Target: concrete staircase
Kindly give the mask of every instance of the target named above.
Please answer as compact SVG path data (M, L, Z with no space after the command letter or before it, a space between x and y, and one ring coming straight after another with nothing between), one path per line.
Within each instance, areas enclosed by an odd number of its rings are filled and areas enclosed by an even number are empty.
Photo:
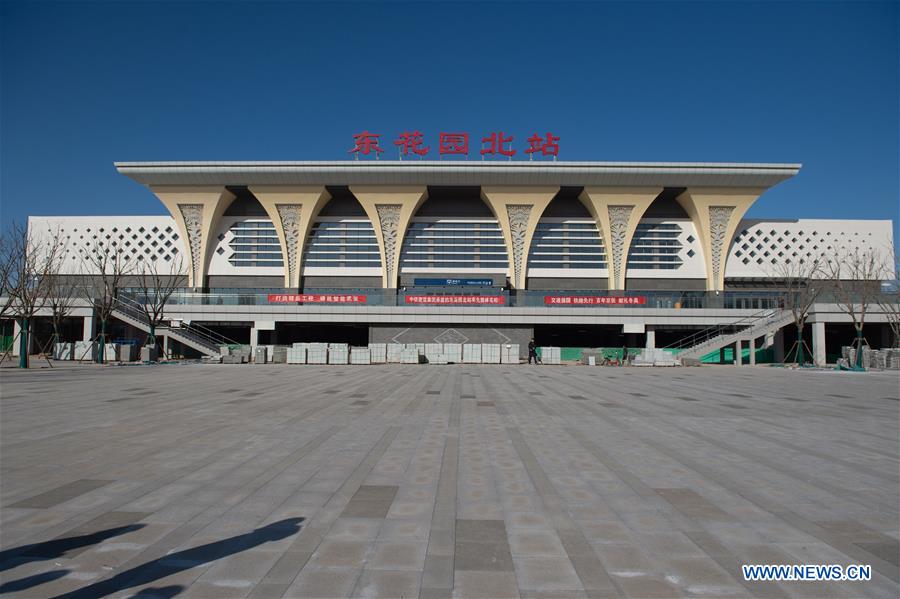
M237 343L229 339L199 325L192 323L180 327L166 326L157 326L155 332L156 336L168 337L196 350L205 355L215 357L220 356L219 346ZM114 317L143 331L150 333L150 326L148 318L141 309L137 301L126 296L119 296L116 306L111 313Z
M736 343L755 339L775 332L779 329L793 322L793 314L789 311L774 309L768 309L735 322L705 329L666 347L665 349L679 349L678 357L699 359L705 355Z

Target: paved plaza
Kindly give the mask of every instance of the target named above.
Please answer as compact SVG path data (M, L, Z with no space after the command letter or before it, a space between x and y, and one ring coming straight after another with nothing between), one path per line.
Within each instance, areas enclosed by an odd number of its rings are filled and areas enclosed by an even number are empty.
M236 366L188 365L66 368L0 372L2 526L0 530L0 592L39 597L542 597L898 597L898 538L900 534L900 406L898 373L847 373L723 367L677 369L499 366ZM872 564L870 582L745 582L739 566L743 564Z

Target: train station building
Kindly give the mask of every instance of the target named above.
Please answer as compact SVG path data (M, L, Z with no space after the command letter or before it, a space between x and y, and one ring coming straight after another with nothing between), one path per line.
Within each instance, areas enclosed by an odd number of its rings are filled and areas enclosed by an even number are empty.
M798 174L800 164L774 164L443 161L399 161L271 162L121 162L115 169L158 197L168 215L139 217L31 217L28 226L37 233L64 232L70 274L83 272L83 254L99 241L117 245L135 258L165 270L176 264L182 287L173 295L166 316L205 325L238 342L254 344L330 341L363 345L370 342L513 342L525 345L532 336L541 345L597 347L620 345L665 347L695 330L748 318L776 306L781 265L847 250L890 247L892 221L746 218L747 210L770 188ZM822 358L850 339L842 330L849 325L837 309L822 306L811 318L810 332ZM754 345L777 344L787 319L762 331ZM874 346L890 343L887 326L873 318ZM84 315L84 330L89 330L91 315ZM835 339L826 339L826 323Z

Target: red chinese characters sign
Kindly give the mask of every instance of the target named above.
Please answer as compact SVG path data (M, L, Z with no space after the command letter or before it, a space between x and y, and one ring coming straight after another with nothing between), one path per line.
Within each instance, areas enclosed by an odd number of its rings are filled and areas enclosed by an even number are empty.
M362 304L366 303L366 295L346 294L268 294L268 303L357 303Z
M405 301L408 304L476 305L505 305L505 296L472 295L453 295L443 296L421 295L407 295Z
M485 156L498 156L510 158L517 154L513 135L505 135L503 131L495 131L481 138L480 154L483 160ZM401 132L393 142L398 149L399 158L411 156L425 157L430 151L432 146L426 144L425 135L417 130ZM469 155L469 132L439 132L437 148L439 156ZM536 132L527 139L528 147L522 151L532 160L535 156L550 156L555 160L559 153L559 137L548 132L543 137ZM373 155L377 160L384 151L379 144L380 134L364 131L354 135L354 145L348 152L356 157Z
M544 296L545 305L645 305L647 297L643 296Z

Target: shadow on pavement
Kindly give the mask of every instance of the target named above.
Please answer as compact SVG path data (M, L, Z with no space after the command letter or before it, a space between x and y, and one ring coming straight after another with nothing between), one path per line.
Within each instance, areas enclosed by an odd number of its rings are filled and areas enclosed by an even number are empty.
M298 532L305 518L290 518L272 523L248 533L169 554L122 572L110 578L58 596L54 599L78 599L101 597L124 590L153 582L192 568L208 564L212 562L253 548L265 543L283 539ZM173 585L156 589L146 589L135 596L139 597L171 597L181 591L183 587Z
M49 541L12 548L0 552L0 571L4 571L22 564L37 561L44 561L65 556L66 552L100 543L110 538L128 533L143 528L143 523L112 528L85 535L54 539Z

